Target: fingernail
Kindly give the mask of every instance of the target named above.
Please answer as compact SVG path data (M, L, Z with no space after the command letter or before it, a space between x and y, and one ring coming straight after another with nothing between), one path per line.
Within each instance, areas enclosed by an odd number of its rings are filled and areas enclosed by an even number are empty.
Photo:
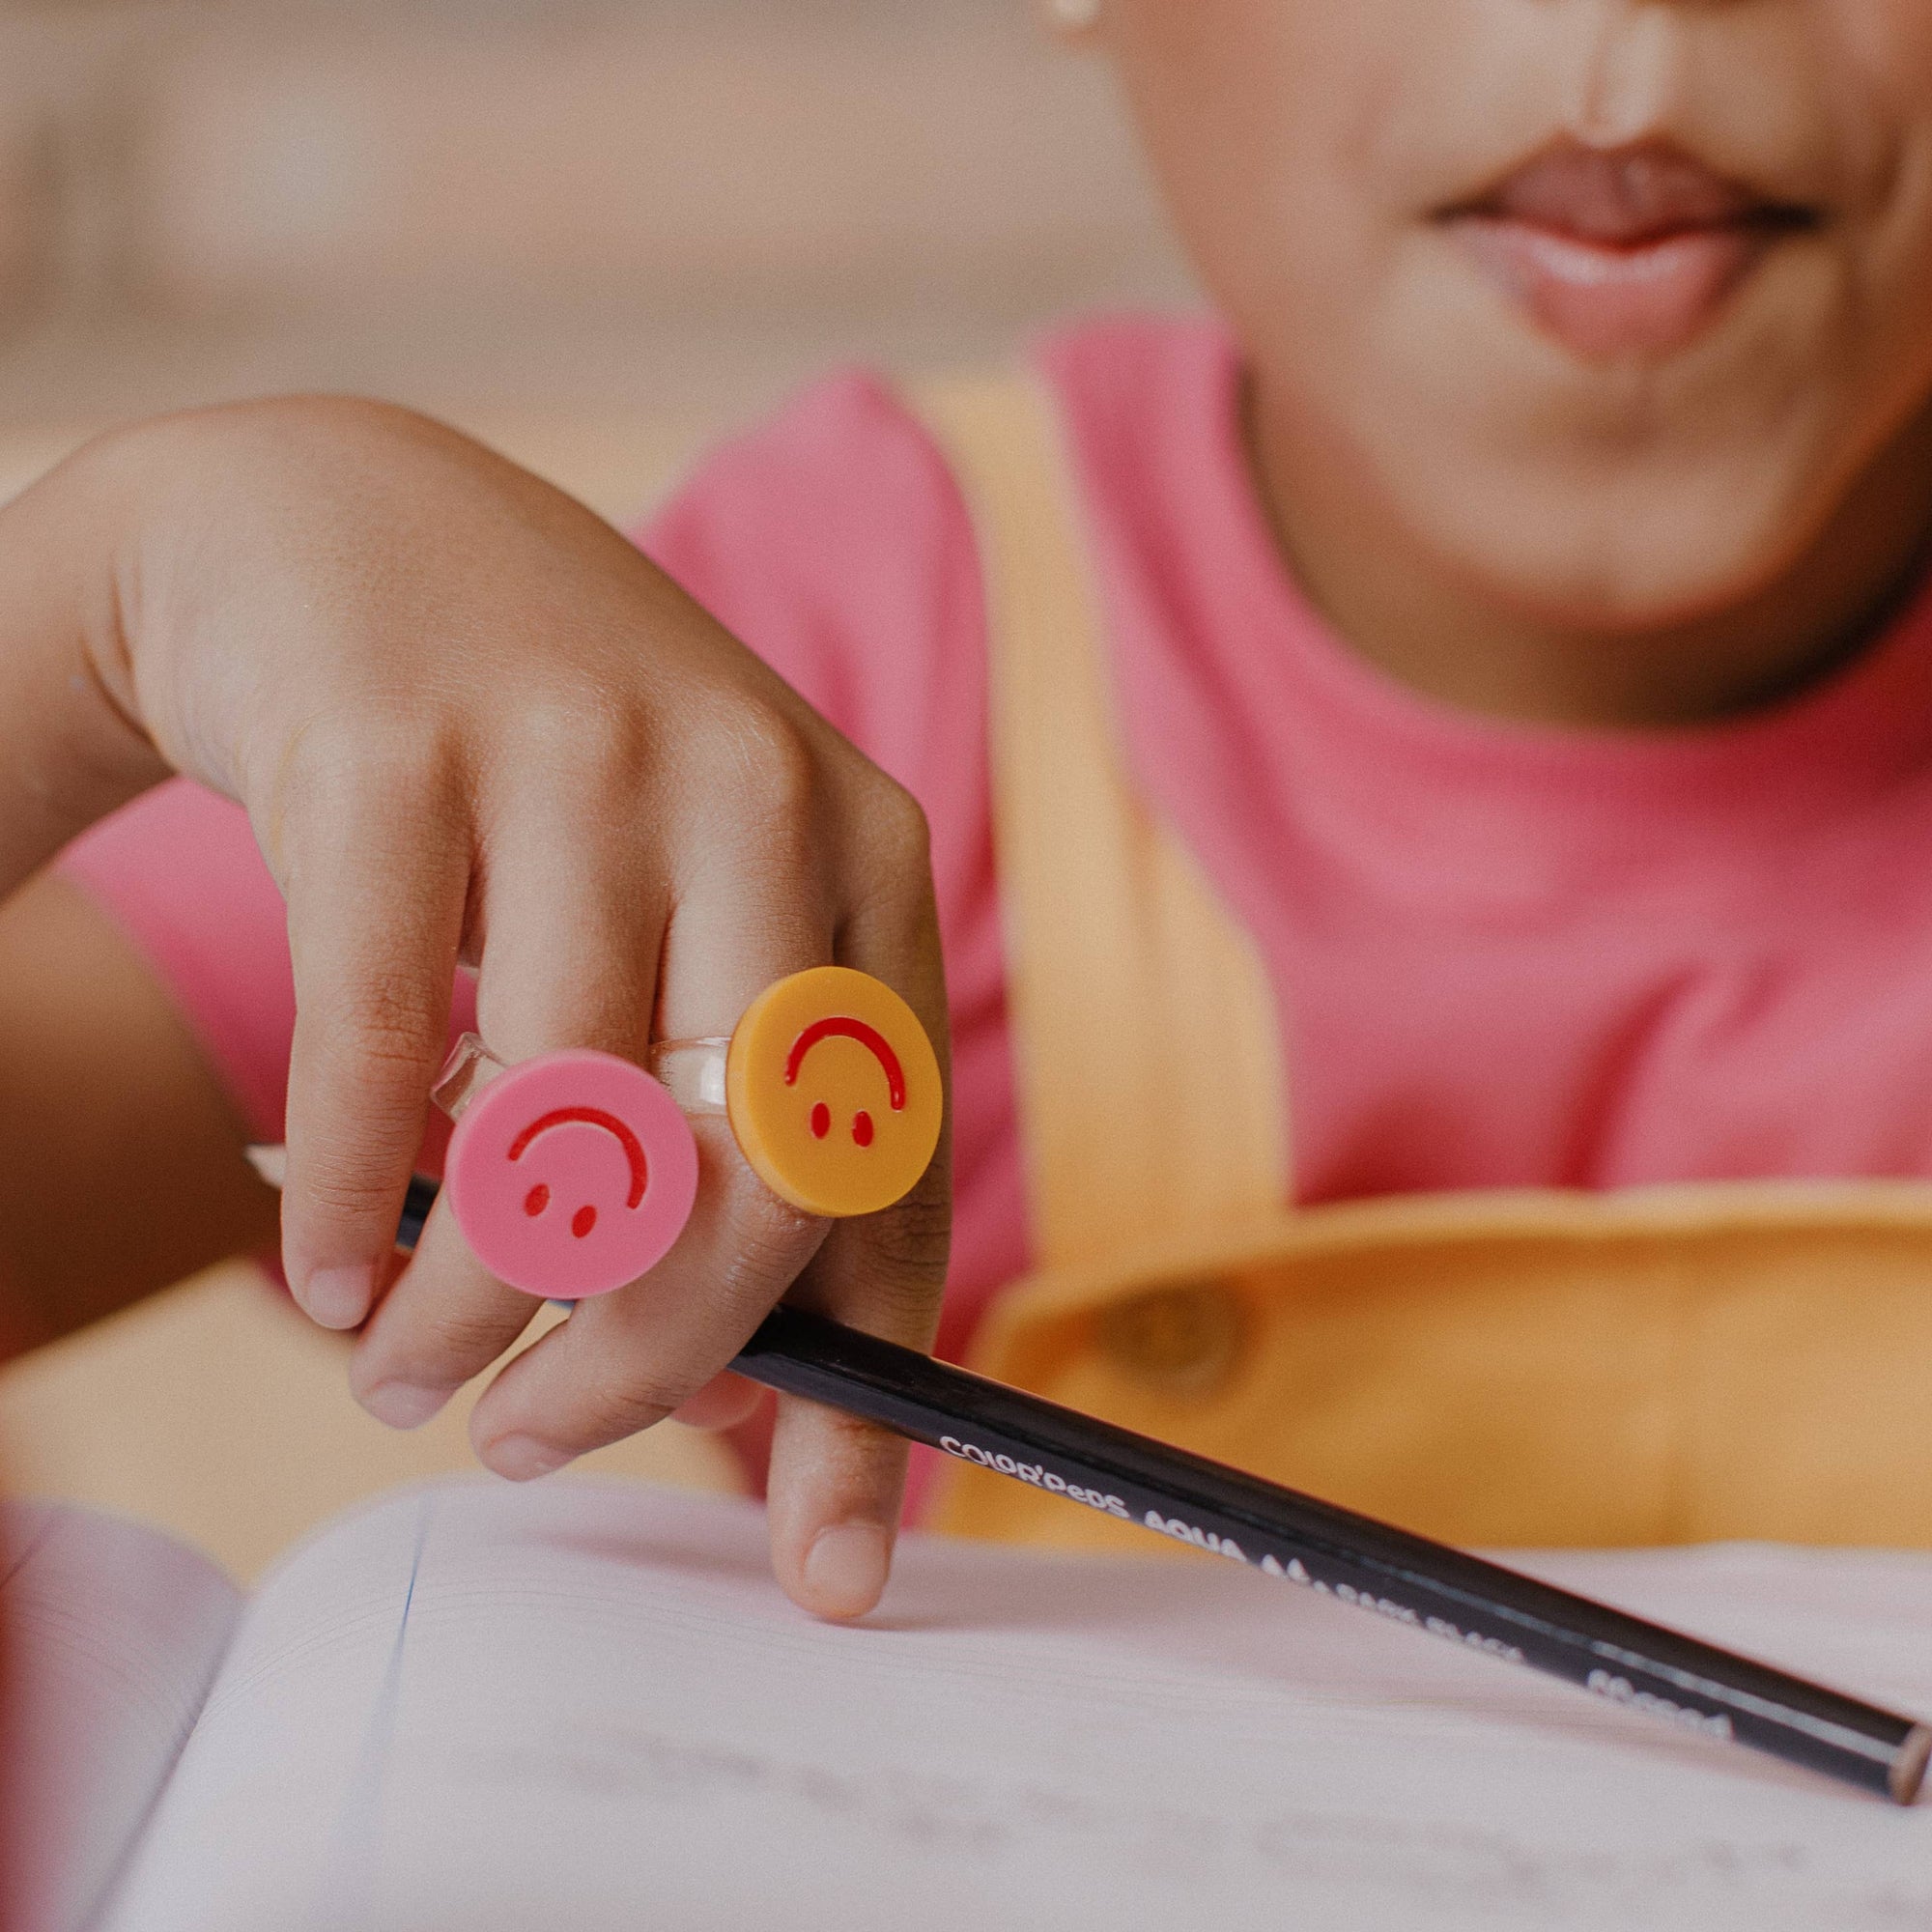
M299 1298L310 1318L325 1328L345 1329L356 1326L366 1318L373 1298L375 1271L369 1264L319 1268L308 1275Z
M381 1382L360 1397L361 1406L384 1425L399 1430L412 1430L428 1422L446 1406L452 1391L399 1381Z
M858 1617L873 1607L883 1591L887 1579L890 1554L887 1535L875 1524L849 1520L821 1531L812 1542L805 1559L804 1579L821 1614L837 1617Z
M499 1475L516 1482L530 1481L552 1473L573 1460L569 1453L526 1435L511 1435L490 1445L483 1457L488 1466Z

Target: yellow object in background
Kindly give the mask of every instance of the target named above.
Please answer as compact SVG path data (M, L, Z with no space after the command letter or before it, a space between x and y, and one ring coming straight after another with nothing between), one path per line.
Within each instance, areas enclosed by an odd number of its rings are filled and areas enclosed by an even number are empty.
M1921 1180L1742 1181L1584 1193L1541 1188L1293 1208L1287 1078L1268 980L1251 941L1175 834L1135 792L1119 753L1104 630L1084 550L1079 497L1048 402L1023 382L934 387L916 397L973 509L987 580L997 836L1014 1051L1037 1271L996 1296L977 1333L968 1366L1075 1408L1431 1536L1474 1546L1616 1546L1747 1539L1932 1548L1932 1468L1923 1392L1932 1371L1932 1187ZM931 1520L949 1532L1016 1542L1147 1550L1144 1532L987 1471L951 1463Z
M936 1055L919 1019L905 1001L880 980L852 969L827 966L794 975L775 984L751 1005L732 1035L726 1068L726 1100L734 1134L749 1162L777 1195L808 1213L843 1218L877 1211L900 1200L922 1179L937 1149L944 1114L943 1085Z
M9 1494L66 1501L141 1519L195 1546L246 1584L312 1528L364 1499L421 1479L477 1471L467 1432L470 1409L487 1378L461 1391L440 1415L414 1433L390 1430L356 1406L347 1386L348 1338L317 1328L248 1263L228 1264L0 1368L0 1465ZM581 1460L575 1472L725 1493L745 1488L739 1461L724 1438L668 1422ZM562 1318L545 1309L514 1349L528 1347Z

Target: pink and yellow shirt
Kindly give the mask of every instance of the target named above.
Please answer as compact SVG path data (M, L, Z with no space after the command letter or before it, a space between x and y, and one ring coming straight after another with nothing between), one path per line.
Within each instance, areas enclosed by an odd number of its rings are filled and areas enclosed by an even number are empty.
M1932 1177L1932 593L1921 594L1858 662L1793 702L1717 728L1652 734L1585 733L1504 724L1434 705L1378 675L1337 639L1289 576L1252 488L1237 425L1239 369L1232 343L1211 324L1126 320L1087 325L1046 342L1037 355L1072 449L1130 767L1257 939L1277 994L1294 1100L1295 1193L1308 1202L1430 1189L1538 1184L1590 1187L1742 1177ZM945 1348L957 1351L986 1298L1026 1267L1029 1236L1009 1045L988 776L984 612L972 528L939 455L887 384L853 374L818 385L770 423L715 453L640 535L643 548L924 805L930 823L954 1037L957 1220ZM180 781L154 792L76 842L63 862L145 949L258 1135L279 1137L294 1011L281 905L239 809Z

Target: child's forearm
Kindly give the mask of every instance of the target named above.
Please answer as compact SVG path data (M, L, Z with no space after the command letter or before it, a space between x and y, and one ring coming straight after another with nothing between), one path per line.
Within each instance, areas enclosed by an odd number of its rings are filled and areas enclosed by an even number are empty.
M42 873L0 906L0 1354L51 1340L233 1254L269 1250L275 1238L276 1205L244 1162L245 1125L216 1073L152 968L107 912L58 873Z
M123 538L130 515L138 515L138 484L121 471L110 438L79 452L0 512L0 899L4 897L80 831L165 775L165 762L111 693L127 553Z

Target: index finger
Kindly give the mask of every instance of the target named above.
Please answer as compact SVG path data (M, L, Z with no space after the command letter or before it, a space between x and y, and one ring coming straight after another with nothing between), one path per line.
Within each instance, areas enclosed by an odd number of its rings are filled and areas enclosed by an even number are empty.
M469 882L468 849L412 783L377 781L365 772L319 810L316 801L289 820L275 859L286 897L298 1010L290 1065L283 1231L285 1267L297 1300L323 1327L351 1328L364 1321L392 1255L399 1215L424 1128L430 1089L443 1056Z

